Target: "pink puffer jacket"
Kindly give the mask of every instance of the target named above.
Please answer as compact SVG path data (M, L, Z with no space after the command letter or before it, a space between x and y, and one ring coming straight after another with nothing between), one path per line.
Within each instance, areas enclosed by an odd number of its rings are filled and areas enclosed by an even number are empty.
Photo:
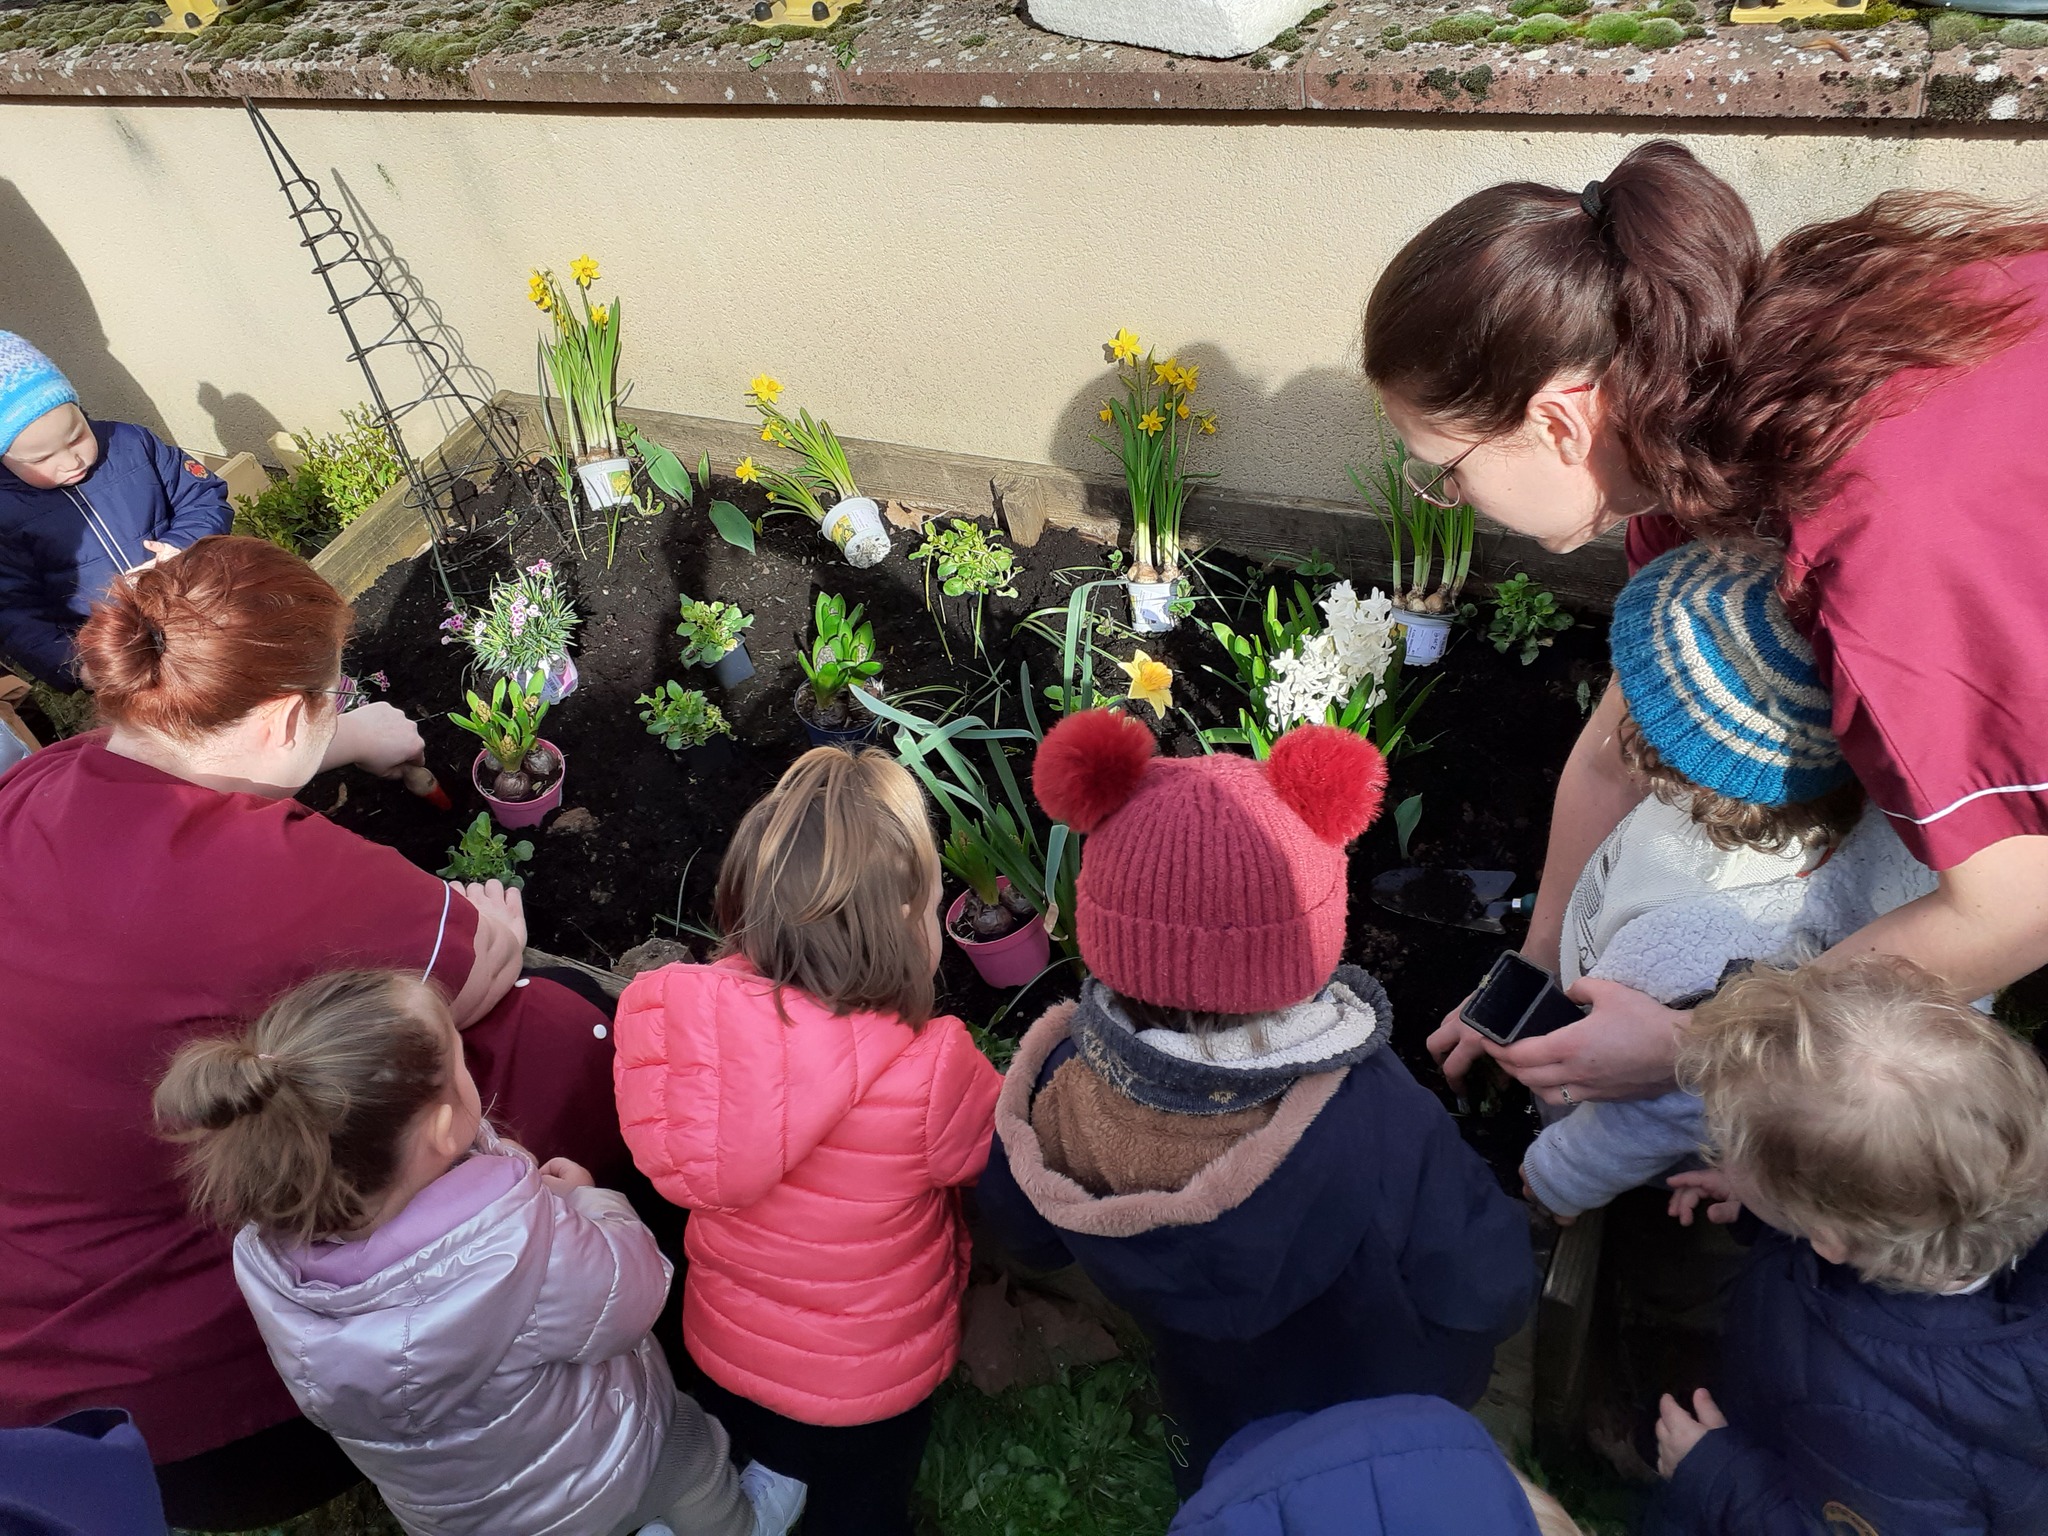
M819 1425L862 1425L908 1411L934 1390L955 1364L969 1247L954 1187L977 1180L987 1160L1000 1078L956 1017L937 1017L916 1033L893 1017L869 1013L837 1017L793 988L781 992L787 1024L778 1016L772 986L741 959L704 966L679 964L641 975L626 989L617 1015L615 1075L624 1136L638 1164L667 1199L690 1209L682 1324L690 1353L713 1381L784 1416Z

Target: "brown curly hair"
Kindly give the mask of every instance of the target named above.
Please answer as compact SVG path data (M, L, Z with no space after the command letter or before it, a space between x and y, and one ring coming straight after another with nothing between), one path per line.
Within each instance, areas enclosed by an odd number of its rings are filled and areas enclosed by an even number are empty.
M1831 850L1842 842L1860 819L1866 799L1862 786L1853 777L1814 800L1775 807L1741 801L1700 786L1669 766L1642 734L1632 715L1624 713L1618 732L1622 760L1632 773L1648 782L1656 799L1686 810L1716 848L1729 852L1745 847L1772 854L1802 847L1812 851Z

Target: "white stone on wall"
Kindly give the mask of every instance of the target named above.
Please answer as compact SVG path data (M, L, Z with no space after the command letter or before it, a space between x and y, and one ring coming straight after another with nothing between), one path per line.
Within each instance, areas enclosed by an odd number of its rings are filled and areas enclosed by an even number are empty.
M1028 11L1031 21L1051 31L1089 40L1129 44L1171 53L1200 57L1229 58L1249 53L1269 43L1279 33L1303 19L1317 0L1029 0Z

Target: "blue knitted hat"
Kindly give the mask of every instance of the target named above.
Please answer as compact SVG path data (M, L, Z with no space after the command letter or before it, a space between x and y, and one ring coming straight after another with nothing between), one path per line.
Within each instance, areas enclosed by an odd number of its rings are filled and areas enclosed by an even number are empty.
M12 332L0 331L0 454L9 450L22 431L40 416L65 404L77 404L79 397L74 387L46 356L24 338Z
M1627 583L1617 601L1609 634L1612 660L1626 703L1642 736L1669 767L1701 787L1745 803L1773 806L1812 801L1852 776L1831 728L1831 698L1819 677L1811 647L1792 625L1776 586L1780 562L1755 551L1713 549L1693 542L1668 552L1645 566Z

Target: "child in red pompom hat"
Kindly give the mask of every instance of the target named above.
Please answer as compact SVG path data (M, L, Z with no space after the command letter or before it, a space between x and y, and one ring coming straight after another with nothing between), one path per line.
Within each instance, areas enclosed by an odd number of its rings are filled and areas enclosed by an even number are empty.
M1240 1427L1267 1416L1393 1393L1429 1393L1469 1407L1485 1390L1495 1345L1522 1325L1537 1291L1526 1217L1388 1046L1391 1008L1374 979L1340 962L1347 915L1347 846L1376 816L1386 779L1379 753L1354 733L1316 724L1287 733L1264 764L1236 755L1156 759L1150 731L1128 716L1100 709L1068 718L1047 735L1034 764L1034 788L1047 811L1085 835L1074 923L1091 974L1078 1001L1055 1005L1024 1036L1004 1083L980 1207L1019 1261L1046 1269L1074 1262L1140 1323L1153 1345L1165 1405L1189 1447L1175 1474L1184 1497L1198 1487L1210 1456Z

